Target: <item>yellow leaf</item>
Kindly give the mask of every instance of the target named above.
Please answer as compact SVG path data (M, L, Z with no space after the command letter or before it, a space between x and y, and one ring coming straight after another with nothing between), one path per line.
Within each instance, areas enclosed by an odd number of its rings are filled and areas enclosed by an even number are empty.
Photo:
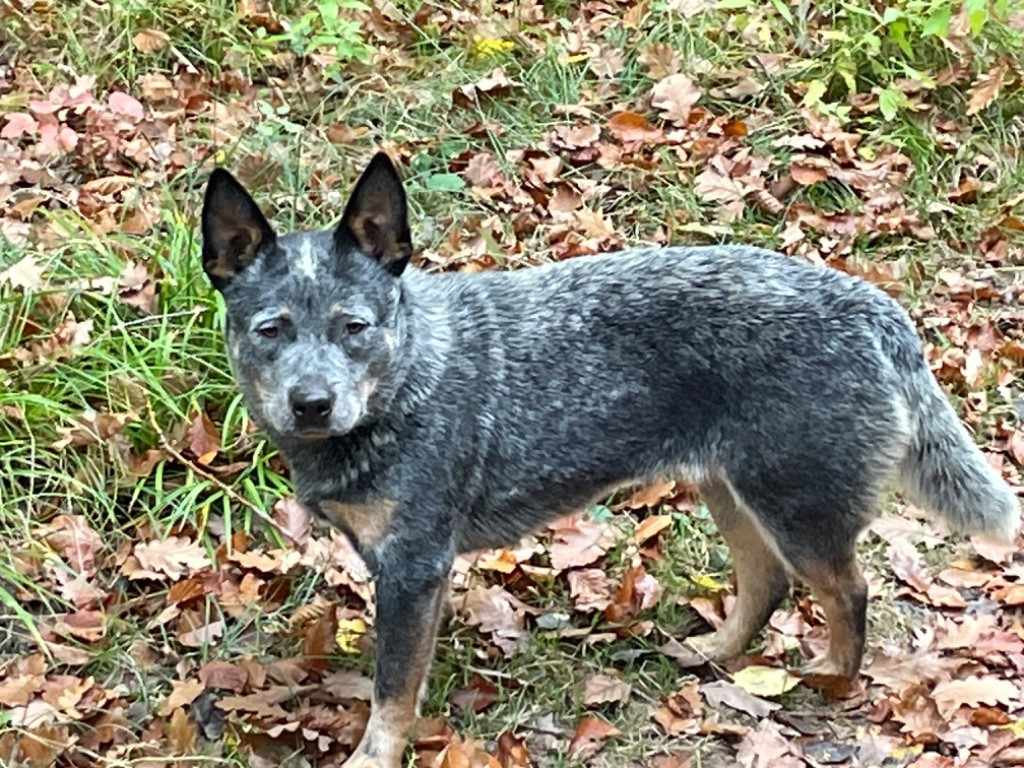
M513 42L502 38L493 38L474 35L473 42L473 51L475 55L483 57L493 56L502 54L514 49L515 45Z
M720 591L725 587L715 579L707 575L700 575L695 577L691 577L691 581L696 585L704 589L714 592Z
M359 639L367 630L365 622L361 619L340 620L338 623L338 629L335 638L336 643L339 649L346 653L359 653L356 643Z
M760 696L771 697L779 696L795 687L799 683L800 679L788 673L785 669L765 666L752 665L736 672L733 677L733 681L749 693Z

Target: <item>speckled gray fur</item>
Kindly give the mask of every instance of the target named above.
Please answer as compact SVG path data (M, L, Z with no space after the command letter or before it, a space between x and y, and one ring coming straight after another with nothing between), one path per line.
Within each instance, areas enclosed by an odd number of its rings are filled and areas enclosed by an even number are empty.
M730 246L639 249L509 272L428 275L414 268L385 268L344 235L317 232L285 235L262 245L253 262L221 286L230 318L229 351L247 403L288 459L299 498L315 512L325 499L359 502L387 499L397 503L388 534L363 553L380 576L402 563L402 585L410 594L444 577L454 552L511 542L554 517L583 507L616 486L665 474L724 480L767 533L776 551L798 575L808 560L847 551L891 485L962 530L1011 535L1020 511L1012 492L983 459L927 368L914 328L896 302L863 280L754 247ZM309 376L327 376L346 410L329 438L303 441L290 434L282 397ZM255 317L288 310L295 337L268 342L251 333ZM337 324L352 316L370 326L357 336L345 336ZM382 646L379 678L391 658Z

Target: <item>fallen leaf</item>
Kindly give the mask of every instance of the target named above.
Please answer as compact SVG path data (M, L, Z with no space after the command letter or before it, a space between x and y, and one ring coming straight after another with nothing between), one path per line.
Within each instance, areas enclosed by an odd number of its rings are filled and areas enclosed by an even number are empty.
M219 451L221 446L219 433L212 421L204 412L200 412L193 419L186 431L189 448L196 457L198 464L207 465L211 463Z
M613 702L617 703L628 701L633 686L619 678L602 674L591 674L584 678L582 701L587 707Z
M311 521L308 513L302 505L293 497L280 498L274 505L272 516L280 531L297 546L303 544L308 540L311 530Z
M594 755L600 750L607 739L616 736L621 735L621 731L596 715L584 715L579 721L570 741L568 749L569 753L578 759L584 759Z
M7 284L15 288L26 290L36 290L44 285L43 275L45 271L36 258L30 255L26 255L5 270L0 273L0 284Z
M152 53L160 50L167 46L170 40L167 34L159 30L151 28L146 28L141 30L132 37L132 43L134 47L144 53Z
M976 114L993 102L998 96L999 92L1003 85L1008 71L1008 65L1005 61L995 65L977 79L968 90L969 98L968 105L965 115L970 116Z
M782 668L757 665L750 665L733 674L733 681L747 692L756 696L779 696L796 687L801 679L792 675Z
M175 680L171 682L172 690L160 708L160 714L166 717L178 708L186 706L194 701L205 688L204 684L197 680L189 680L185 681Z
M1019 687L1009 680L992 677L973 676L962 680L947 680L937 683L932 692L932 696L941 716L947 720L962 706L976 708L981 704L1009 706L1019 701L1020 695Z
M136 544L133 553L145 573L128 574L130 578L151 578L155 576L160 579L160 573L177 580L188 571L210 567L211 563L205 551L195 542L183 536L171 536L163 540L155 540Z
M706 683L701 686L701 692L710 707L717 709L724 705L743 712L759 720L768 717L772 712L782 708L779 704L754 695L738 684L722 680Z
M652 105L661 111L664 118L680 126L685 125L692 109L702 96L703 92L690 78L682 74L672 74L657 82L652 90Z

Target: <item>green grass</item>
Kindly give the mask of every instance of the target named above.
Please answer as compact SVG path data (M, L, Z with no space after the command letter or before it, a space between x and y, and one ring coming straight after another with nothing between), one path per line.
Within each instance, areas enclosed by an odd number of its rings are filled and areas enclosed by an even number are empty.
M820 84L817 111L859 137L862 160L897 148L914 168L901 190L906 208L935 230L935 240L865 232L850 241L854 252L879 261L903 255L925 275L903 298L916 306L931 300L931 278L941 265L971 269L982 234L1009 213L1024 218L1024 168L1009 150L1021 145L1024 93L1018 83L972 119L964 117L971 81L1006 56L1021 70L1022 32L1005 23L1000 2L985 6L980 31L958 43L971 53L965 79L921 92L922 112L900 107L893 118L849 110L850 86L863 95L919 73L930 77L961 58L924 29L941 2L902 0L906 40L876 13L841 1L807 5L731 3L686 19L654 0L635 28L612 24L587 42L625 51L622 70L602 82L570 43L575 4L550 2L543 23L522 25L513 52L484 57L473 52L472 25L445 23L448 4L429 3L421 26L412 25L420 4L397 3L407 33L396 42L370 41L395 55L378 65L347 60L324 72L295 31L276 38L237 16L235 1L41 2L0 8L0 46L21 78L0 96L0 111L18 111L56 85L95 76L98 99L113 89L138 95L141 76L195 71L211 100L241 117L243 127L225 140L213 138L217 120L201 112L178 126L177 143L189 152L184 168L136 168L140 192L157 205L159 215L145 237L95 232L67 195L80 183L121 171L71 155L45 159L49 172L66 184L28 219L38 238L17 244L0 236L0 271L29 254L45 267L46 284L27 291L0 284L0 539L9 545L0 558L0 654L34 649L50 616L69 610L45 571L61 561L38 536L38 526L61 514L82 515L103 535L109 554L145 531L194 535L211 552L234 530L275 545L281 537L261 518L290 487L276 452L249 424L222 351L219 301L202 276L195 239L202 180L214 162L243 171L279 228L327 225L338 216L345 192L374 146L385 145L403 156L417 243L442 261L432 269L463 266L465 238L485 234L493 257L514 266L550 260L552 221L538 206L532 231L518 236L519 252L503 253L500 243L517 239L506 203L435 188L455 160L486 151L515 183L522 182L521 165L509 153L542 149L555 126L602 125L613 111L636 110L660 125L647 96L654 82L640 56L651 43L668 44L706 92L700 106L750 123L741 145L770 162L768 182L784 174L795 151L776 142L807 129L801 102ZM442 638L426 710L485 740L549 712L570 732L584 710L573 683L585 673L618 668L639 692L630 705L599 710L625 732L600 754L595 765L628 765L669 744L649 720L650 706L677 686L681 672L656 650L661 634L590 646L533 630L523 651L507 659L483 657L487 642L456 619ZM691 147L662 146L645 153L643 164L566 163L560 181L601 185L589 207L603 211L625 243L643 242L660 233L671 242L723 240L779 245L786 217L748 206L726 226L692 185L708 159ZM103 587L129 608L121 612L81 673L133 685L142 711L152 712L175 673L172 663L149 671L133 652L133 642L170 648L190 665L252 653L265 660L296 654L296 639L280 632L296 608L327 588L317 572L302 570L284 604L243 621L229 620L221 643L192 650L147 623L166 597L103 566ZM727 554L706 515L680 515L663 544L663 558L647 566L666 587L666 599L647 615L662 634L694 625L695 613L675 600L701 591L688 576L700 573L727 584ZM246 468L224 479L171 456L142 478L131 475L126 459L154 448L187 454L184 430L199 411L211 415L220 432L222 462L247 461ZM149 316L86 283L89 278L117 278L130 258L156 278L158 313ZM869 201L851 186L832 179L795 190L783 207L856 214ZM61 450L54 442L88 409L127 417L121 437ZM65 357L22 360L23 351L47 341L69 314L93 324L89 341ZM447 697L479 670L502 682L498 703L476 715L453 711ZM452 105L452 90L479 80L501 65L514 86L467 108ZM906 638L912 617L886 600L871 604L872 640ZM533 584L532 606L568 611L565 584ZM972 175L991 185L971 202L947 201L947 189ZM131 38L145 28L166 33L169 44L151 54L138 50ZM868 539L863 555L877 573L888 574L884 543ZM293 26L312 10L314 3L291 0L274 7ZM1013 418L1005 393L989 387L989 418ZM731 96L725 91L740 73L763 86L754 96ZM956 121L955 146L946 146L932 124L938 114ZM686 746L713 766L720 749L694 738ZM580 764L562 753L538 761L553 768ZM750 60L758 52L778 65L770 74ZM1011 248L1024 247L1022 232L1003 232ZM332 125L362 133L332 141ZM340 31L327 30L331 45L352 42ZM362 655L336 662L369 669ZM515 26L498 8L495 29ZM238 93L234 79L254 85L252 93ZM201 609L216 614L220 604L207 598ZM227 750L228 764L242 765L244 758Z

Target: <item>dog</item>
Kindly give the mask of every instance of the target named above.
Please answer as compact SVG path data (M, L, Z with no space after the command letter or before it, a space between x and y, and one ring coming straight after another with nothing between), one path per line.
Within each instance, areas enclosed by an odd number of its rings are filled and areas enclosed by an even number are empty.
M413 251L403 184L387 154L379 153L367 164L335 228L278 235L240 183L220 167L208 179L201 219L203 268L226 305L226 346L234 375L251 415L277 445L290 466L297 498L310 512L343 531L364 558L376 580L377 650L371 720L346 768L398 768L418 707L441 616L450 568L456 553L507 544L558 516L586 507L621 485L681 474L694 479L733 556L738 593L735 606L717 632L688 640L709 661L741 654L798 577L809 584L824 610L832 638L826 655L810 665L817 674L856 676L864 648L867 588L856 561L854 543L891 486L961 531L1012 540L1021 514L1014 492L984 459L930 372L912 323L896 302L864 280L757 247L735 246L641 248L505 272L427 274L408 265Z

